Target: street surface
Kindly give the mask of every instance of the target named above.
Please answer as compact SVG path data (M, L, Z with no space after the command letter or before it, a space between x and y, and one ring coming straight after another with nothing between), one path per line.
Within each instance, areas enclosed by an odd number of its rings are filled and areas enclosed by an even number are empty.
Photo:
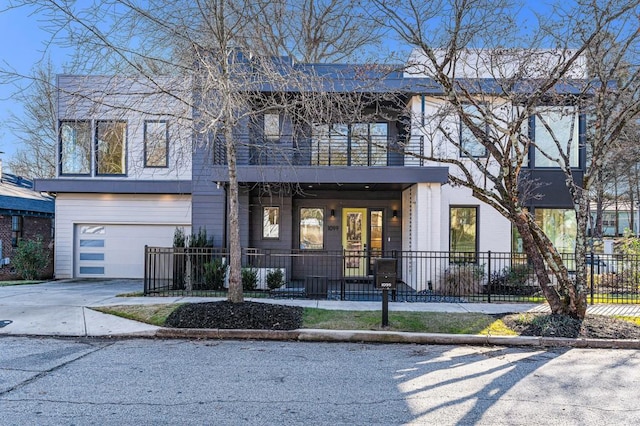
M640 423L640 351L632 350L511 348L242 341L133 339L123 340L70 338L64 339L4 336L0 340L0 425L64 425L261 424L335 424L528 425L630 425Z

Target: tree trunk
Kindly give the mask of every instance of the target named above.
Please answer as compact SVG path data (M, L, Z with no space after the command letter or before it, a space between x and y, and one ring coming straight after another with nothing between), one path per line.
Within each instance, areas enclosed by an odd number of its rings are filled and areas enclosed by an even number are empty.
M236 158L236 147L233 134L233 130L230 123L233 123L233 115L231 111L227 111L226 121L224 131L228 166L229 182L229 188L228 192L229 206L228 216L229 224L229 277L228 300L233 303L241 303L244 301L241 275L241 249L239 227L239 204L238 199L239 189L237 177Z

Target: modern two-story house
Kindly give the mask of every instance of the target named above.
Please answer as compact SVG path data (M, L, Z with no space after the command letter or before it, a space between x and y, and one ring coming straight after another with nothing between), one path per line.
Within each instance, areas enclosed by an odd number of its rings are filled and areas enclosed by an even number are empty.
M240 185L240 229L243 248L319 253L331 251L364 252L371 255L345 258L344 275L370 276L376 254L394 251L518 251L510 223L489 206L472 197L471 190L447 185L450 169L444 164L425 161L417 153L432 148L432 135L415 121L430 115L442 100L442 90L426 76L389 72L370 85L367 73L352 65L291 64L317 76L338 81L334 96L356 92L366 95L361 115L310 118L305 126L294 125L295 117L273 108L240 123L234 133L247 142L238 145L238 177ZM201 143L208 134L194 130L192 117L198 113L184 107L190 88L188 82L175 83L179 96L159 92L152 81L94 76L59 76L59 110L58 177L37 182L37 190L56 193L56 277L143 277L143 246L171 246L176 227L192 230L205 229L218 248L227 245L228 174L224 149L214 143ZM545 195L531 200L530 207L546 229L557 234L560 244L571 231L571 205L561 172L550 167L533 150L529 153L531 174L544 183L540 189ZM575 120L576 140L584 137L584 119L578 114L552 116L560 131L566 131L568 121ZM529 133L540 144L546 130L531 117L528 123ZM574 151L577 172L585 165L584 149ZM458 137L466 137L463 125L453 116L450 121Z

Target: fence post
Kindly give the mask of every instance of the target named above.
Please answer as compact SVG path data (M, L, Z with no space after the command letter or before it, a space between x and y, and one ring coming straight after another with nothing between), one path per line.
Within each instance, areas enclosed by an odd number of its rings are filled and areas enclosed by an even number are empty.
M594 254L592 250L590 253L590 281L591 279L590 286L590 304L593 305L594 303Z
M491 251L489 250L487 254L488 254L488 268L487 289L487 296L488 294L487 301L489 303L491 303L491 276L492 272L491 267Z
M148 294L148 284L149 274L148 265L149 267L148 258L148 245L144 245L144 271L143 290L143 294L146 295Z

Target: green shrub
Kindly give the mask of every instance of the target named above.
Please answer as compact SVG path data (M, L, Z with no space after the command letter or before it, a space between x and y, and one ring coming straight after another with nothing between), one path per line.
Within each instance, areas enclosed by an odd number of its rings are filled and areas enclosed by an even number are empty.
M243 268L241 272L242 278L242 286L244 291L252 291L257 288L258 274L258 270L251 268Z
M223 290L225 281L226 273L228 265L221 260L223 259L214 259L213 261L204 264L204 276L207 289L218 290Z
M183 228L176 228L174 232L173 243L173 247L182 248L186 247L186 236Z
M267 287L272 290L279 288L284 284L284 274L280 268L276 268L269 271L266 278Z
M11 261L14 267L19 276L26 280L31 280L39 278L46 269L49 261L49 250L44 247L41 237L34 240L20 240Z
M194 248L213 247L213 237L208 237L206 229L199 228L198 233L193 233L188 239L188 246Z

